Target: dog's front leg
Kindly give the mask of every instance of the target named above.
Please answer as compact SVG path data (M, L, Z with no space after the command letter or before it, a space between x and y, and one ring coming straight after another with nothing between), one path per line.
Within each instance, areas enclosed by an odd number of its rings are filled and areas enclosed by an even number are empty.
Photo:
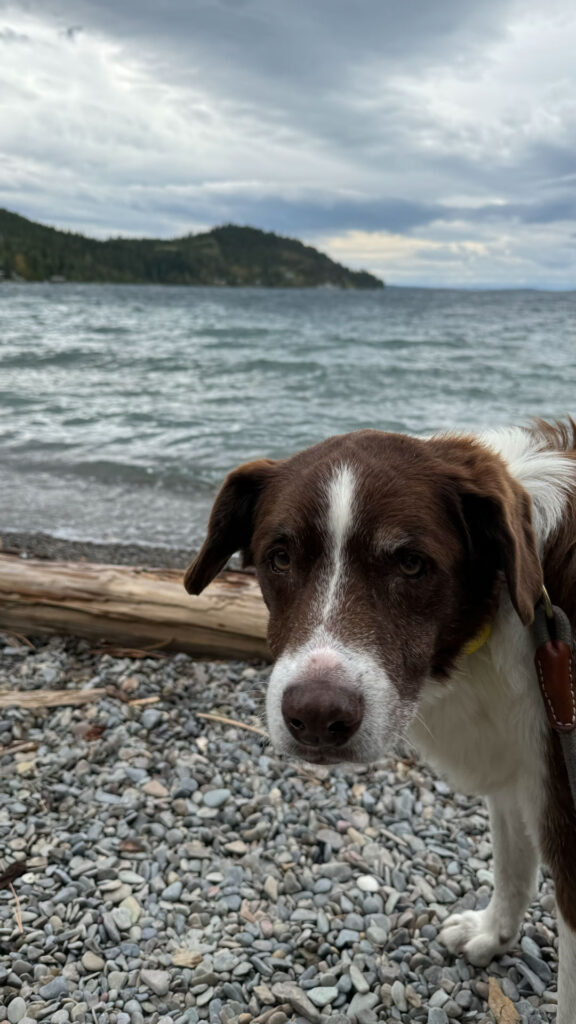
M490 813L494 862L494 892L489 904L484 910L464 912L450 916L445 922L439 938L453 954L464 954L470 962L479 966L486 966L494 957L506 952L514 942L535 887L538 855L535 843L529 833L522 813L518 790L510 788L490 797L488 801Z

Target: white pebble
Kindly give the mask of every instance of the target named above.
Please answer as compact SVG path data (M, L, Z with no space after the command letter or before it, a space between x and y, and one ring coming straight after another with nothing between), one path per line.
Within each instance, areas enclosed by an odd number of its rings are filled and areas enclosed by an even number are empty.
M358 888L365 892L374 893L378 892L380 888L380 884L374 876L370 875L361 875L356 882Z

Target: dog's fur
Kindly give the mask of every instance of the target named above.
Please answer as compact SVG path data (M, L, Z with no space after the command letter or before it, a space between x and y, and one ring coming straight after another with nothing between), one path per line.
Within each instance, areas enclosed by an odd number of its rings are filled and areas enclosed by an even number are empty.
M269 643L276 660L267 695L267 719L273 745L281 752L322 763L375 761L383 756L397 737L404 735L459 788L488 796L493 837L495 890L488 908L454 915L445 922L440 938L453 953L463 953L474 964L486 964L513 944L533 891L539 859L549 864L556 884L560 939L558 1024L570 1024L576 1002L576 818L558 738L548 726L534 665L534 645L529 627L544 580L554 603L562 607L576 628L576 426L568 423L491 431L477 437L449 434L423 439L367 430L329 439L286 460L250 462L230 474L216 499L205 544L186 574L186 589L198 594L238 549L255 566L270 614ZM325 714L341 720L302 743L300 707L314 724ZM464 649L490 623L490 640L470 655Z

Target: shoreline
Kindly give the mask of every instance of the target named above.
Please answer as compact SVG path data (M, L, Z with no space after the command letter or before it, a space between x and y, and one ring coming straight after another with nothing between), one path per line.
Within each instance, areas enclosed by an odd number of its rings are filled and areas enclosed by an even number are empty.
M39 559L53 561L84 561L92 563L139 566L149 568L174 569L185 569L196 553L194 549L170 548L159 545L145 545L116 541L105 541L101 542L58 538L44 532L0 530L0 552L4 554L13 554L24 558Z

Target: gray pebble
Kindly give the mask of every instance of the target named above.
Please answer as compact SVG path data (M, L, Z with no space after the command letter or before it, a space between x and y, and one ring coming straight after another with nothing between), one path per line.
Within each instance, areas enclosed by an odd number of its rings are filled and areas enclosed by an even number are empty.
M393 1002L401 1012L407 1012L407 1005L405 993L405 987L399 980L395 980L391 988L391 994Z
M436 1007L443 1007L449 998L448 993L443 989L438 989L429 997L429 1006L433 1008Z
M169 901L178 901L182 893L183 885L181 881L176 881L164 889L161 894L161 899Z
M57 976L39 989L39 995L46 1001L56 1000L68 995L69 991L67 979L61 976Z
M158 996L162 996L166 995L170 987L170 975L167 971L157 970L142 969L140 973L140 980L141 984L150 989Z
M52 1014L50 1020L50 1024L68 1024L70 1019L69 1015L68 1010L63 1008L59 1010Z
M319 1012L308 998L306 993L294 982L281 982L273 985L272 990L276 998L282 1002L288 1002L297 1013L302 1013L308 1021L319 1021Z
M428 1013L427 1024L449 1024L449 1019L446 1013L443 1009L437 1007L435 1008L430 1008Z
M356 991L362 994L369 991L369 985L365 977L355 964L351 964L349 971L349 978Z
M320 986L309 989L307 993L308 998L319 1008L323 1008L330 1004L338 997L339 991L337 987L333 986Z
M344 928L338 933L336 940L336 945L340 950L345 946L353 944L358 941L359 937L358 931Z
M156 709L148 708L142 713L140 721L143 727L147 730L151 730L162 721L163 717L162 713Z
M209 790L203 794L203 799L204 805L210 808L218 808L226 803L231 795L229 789L222 788L222 789Z
M224 950L224 951L219 952L214 956L213 963L214 971L220 974L221 973L232 971L237 963L237 956L228 951Z
M307 1024L376 1024L380 1021L444 1024L483 1018L488 991L486 976L460 957L452 958L438 941L438 929L453 908L480 909L490 899L492 852L484 802L454 794L423 765L393 760L358 772L313 769L311 776L260 747L259 737L198 721L197 708L213 707L240 721L255 721L265 696L269 669L235 662L197 663L185 657L120 659L94 653L84 645L54 638L16 657L3 656L0 637L0 667L12 689L43 686L42 669L54 670L65 685L120 686L132 677L138 680L137 697L157 697L157 704L142 711L105 697L92 708L6 709L0 722L0 745L31 736L38 776L50 779L48 807L39 804L26 775L5 774L0 799L0 838L7 855L35 857L49 835L54 855L38 854L33 883L20 879L24 933L19 951L0 965L1 1020L10 1021L23 1000L23 1020L43 1024L125 1024L228 1024L262 1018L261 1024ZM521 936L521 949L490 967L505 994L518 1006L523 1024L552 1024L556 980L554 899L546 876ZM93 714L107 726L101 743L78 745L72 736ZM10 900L0 910L0 941L7 943L14 926Z
M521 961L516 961L517 971L521 974L528 985L537 995L542 996L546 989L546 984L537 974ZM522 984L520 988L525 988Z
M369 992L364 994L356 993L353 997L348 1008L348 1012L352 1017L367 1010L371 1010L378 1004L378 995L374 992Z
M7 1012L8 1021L12 1024L18 1024L25 1017L27 1010L26 1002L22 997L17 996L8 1003Z

